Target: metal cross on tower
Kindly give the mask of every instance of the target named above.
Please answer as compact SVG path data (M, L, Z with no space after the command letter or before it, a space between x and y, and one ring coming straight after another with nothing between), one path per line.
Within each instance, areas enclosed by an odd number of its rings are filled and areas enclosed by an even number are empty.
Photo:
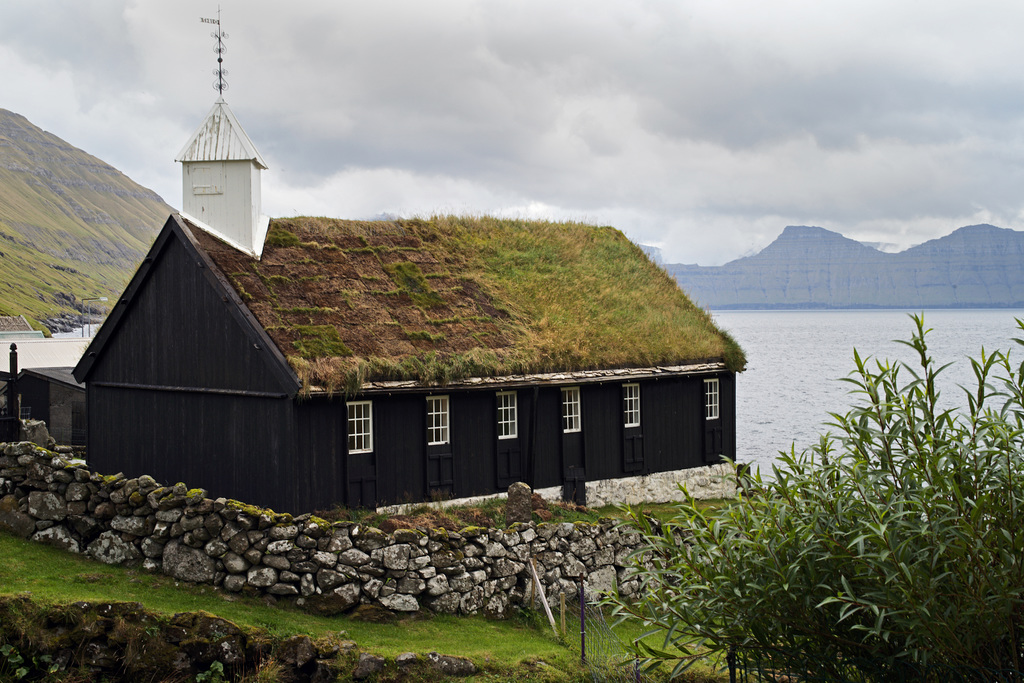
M218 19L201 18L201 23L207 23L217 25L217 30L211 33L211 37L215 38L216 40L213 50L217 57L218 67L211 72L218 78L213 84L213 88L221 95L227 90L229 86L225 79L228 74L227 70L223 68L223 55L226 51L226 46L224 42L229 36L227 33L222 31L220 17L221 11L218 7Z

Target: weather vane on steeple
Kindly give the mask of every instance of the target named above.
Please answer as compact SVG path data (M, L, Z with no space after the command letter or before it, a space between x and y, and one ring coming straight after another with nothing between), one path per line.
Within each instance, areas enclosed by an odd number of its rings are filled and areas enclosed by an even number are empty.
M213 50L217 55L218 67L211 72L218 78L213 84L213 88L222 96L229 86L225 79L228 74L227 70L223 68L223 55L226 51L226 46L223 41L229 37L227 33L222 31L220 17L221 11L218 6L218 19L201 18L202 23L216 24L217 30L210 34L217 40Z

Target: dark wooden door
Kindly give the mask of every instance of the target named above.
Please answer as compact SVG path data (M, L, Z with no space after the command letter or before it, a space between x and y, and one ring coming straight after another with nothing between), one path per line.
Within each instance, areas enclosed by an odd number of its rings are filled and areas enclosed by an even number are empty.
M644 449L643 436L641 427L637 426L635 427L624 427L623 432L623 467L625 472L630 473L640 473L644 471Z
M454 460L452 448L450 443L434 445L427 445L426 449L427 465L427 483L428 489L427 494L429 498L445 499L450 498L454 495Z
M563 500L570 501L580 505L586 505L586 495L585 484L586 480L585 465L583 431L563 432L561 442L563 486Z
M723 428L721 419L714 419L712 420L705 420L704 437L704 462L710 464L720 462L723 449Z
M378 500L377 488L376 459L375 452L361 452L347 455L347 462L348 506L353 507L376 508Z
M518 438L498 439L497 448L497 487L501 490L518 481L522 481L522 456Z

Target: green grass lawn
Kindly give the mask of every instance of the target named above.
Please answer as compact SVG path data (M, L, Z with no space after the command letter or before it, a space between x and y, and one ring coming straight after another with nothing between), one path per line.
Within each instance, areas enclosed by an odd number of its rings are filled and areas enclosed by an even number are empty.
M326 617L311 615L282 603L270 606L264 598L243 597L210 587L184 583L163 575L109 565L0 532L0 595L26 595L39 604L66 604L78 601L97 602L140 602L150 611L169 616L181 612L206 611L246 627L261 628L280 638L303 633L316 639L325 636L354 640L360 649L392 659L405 651L423 654L434 651L471 658L482 672L469 680L513 680L553 682L587 680L579 665L578 623L574 606L568 607L566 639L553 634L542 613L521 612L502 622L483 618L420 614L381 624L358 621L346 616ZM700 681L725 681L716 661L701 662L685 680ZM565 511L564 518L594 521L601 517L624 518L624 511L611 507L597 510ZM643 635L643 627L638 623L624 623L614 629L621 640L630 641ZM673 504L644 505L645 512L664 520L676 512ZM650 636L652 645L661 646L660 637ZM504 521L502 510L493 516Z
M465 681L515 680L554 683L590 680L580 668L577 636L579 627L571 607L567 616L569 639L563 640L552 632L542 614L524 612L504 621L493 621L480 617L418 615L383 624L360 622L344 616L324 617L308 614L281 604L270 607L263 599L237 596L210 587L185 584L167 576L103 564L84 557L0 533L0 595L27 596L38 604L66 604L78 601L97 602L139 602L152 612L169 616L179 612L205 611L246 627L261 628L280 638L303 633L315 639L325 636L354 640L360 649L393 659L398 653L413 652L423 655L432 651L471 658L481 672ZM620 638L632 639L643 633L638 623L616 627ZM689 681L725 681L713 673L714 665L707 665Z
M184 584L166 576L101 564L90 559L0 533L0 595L28 595L35 601L46 604L63 604L79 601L101 602L126 601L143 603L148 610L167 615L189 611L207 611L243 626L263 628L275 636L306 634L316 638L323 635L343 633L363 650L391 658L403 652L427 653L432 651L468 657L483 671L475 680L495 680L514 672L517 680L556 681L581 681L575 653L560 642L548 628L540 628L529 615L504 621L491 621L478 617L417 616L386 624L365 623L344 617L319 617L281 606L269 606L260 599L235 596L207 587Z

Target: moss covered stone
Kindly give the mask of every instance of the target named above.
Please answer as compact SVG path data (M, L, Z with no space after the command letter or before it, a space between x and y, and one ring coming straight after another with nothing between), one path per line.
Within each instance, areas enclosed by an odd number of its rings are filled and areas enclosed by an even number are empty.
M416 529L396 529L393 534L394 541L397 543L410 543L414 544L419 542L425 535L425 533Z
M195 488L187 491L185 495L187 504L194 505L199 503L207 497L207 490L200 488Z

